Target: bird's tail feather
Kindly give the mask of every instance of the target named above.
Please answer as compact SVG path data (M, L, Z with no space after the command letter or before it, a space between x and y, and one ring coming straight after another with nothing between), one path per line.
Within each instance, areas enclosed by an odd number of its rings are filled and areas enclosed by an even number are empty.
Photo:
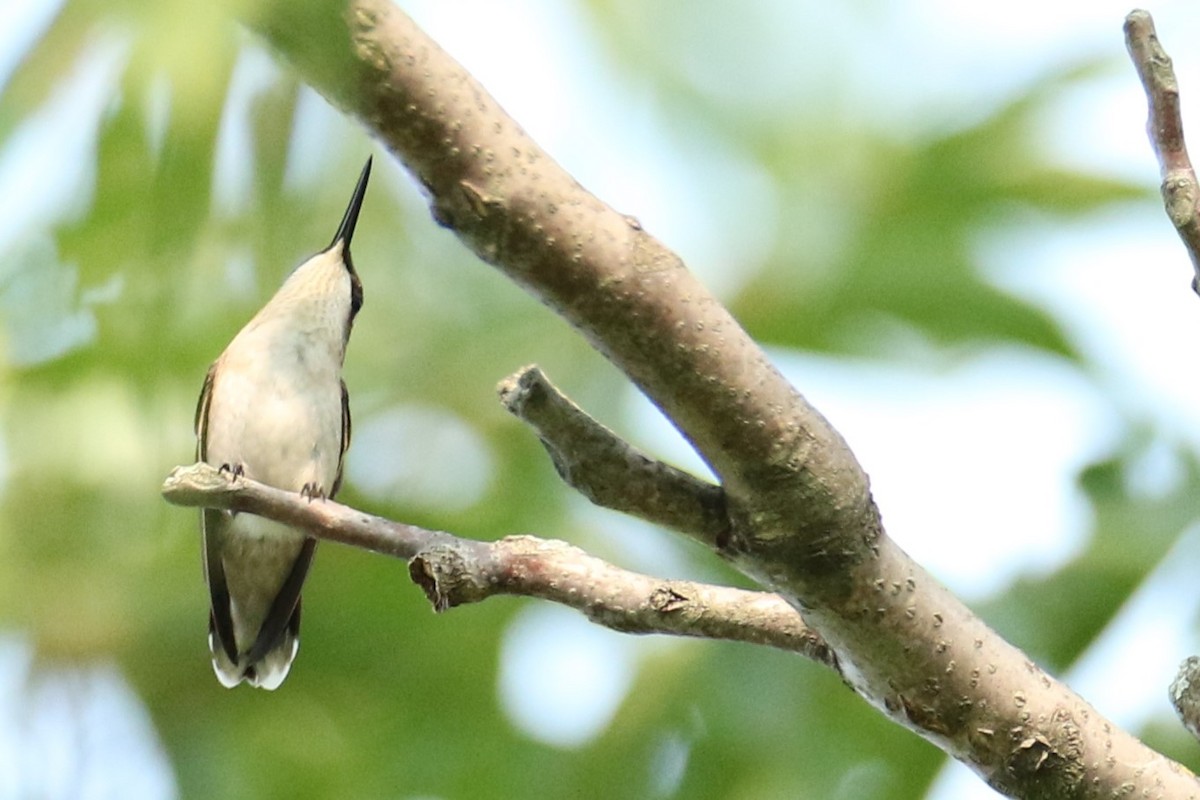
M290 626L277 644L268 650L256 661L251 661L245 653L240 656L237 663L232 661L213 633L209 634L209 643L212 654L212 664L218 680L227 688L232 688L244 681L254 687L270 690L277 689L287 676L298 649L299 639Z

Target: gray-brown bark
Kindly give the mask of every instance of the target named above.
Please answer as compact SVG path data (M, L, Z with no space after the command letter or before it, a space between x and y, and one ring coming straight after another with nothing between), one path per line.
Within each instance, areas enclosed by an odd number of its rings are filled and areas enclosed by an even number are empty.
M1172 62L1159 42L1151 16L1145 10L1135 10L1126 17L1125 28L1127 48L1147 95L1148 109L1147 132L1161 167L1162 179L1161 189L1167 215L1177 230L1192 261L1196 273L1191 286L1200 294L1200 189L1186 146L1180 109L1179 89Z

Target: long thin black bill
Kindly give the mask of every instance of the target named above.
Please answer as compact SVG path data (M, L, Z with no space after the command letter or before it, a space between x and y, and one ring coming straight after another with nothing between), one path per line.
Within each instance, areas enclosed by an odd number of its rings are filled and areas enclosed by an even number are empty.
M330 248L340 240L345 242L344 247L348 251L352 239L367 187L373 158L369 156L363 168L348 207L331 243Z

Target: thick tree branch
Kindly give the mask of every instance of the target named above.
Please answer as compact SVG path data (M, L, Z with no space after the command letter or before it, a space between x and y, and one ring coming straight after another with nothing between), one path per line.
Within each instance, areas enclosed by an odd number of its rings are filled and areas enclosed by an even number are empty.
M730 529L723 489L648 456L596 421L558 390L536 366L527 366L502 381L497 388L504 407L535 430L562 479L592 502L686 534L714 548L722 547Z
M164 498L180 506L208 507L260 515L304 530L317 537L408 560L411 575L438 611L501 594L537 597L575 608L597 624L625 633L657 633L762 644L798 653L838 671L836 656L788 603L777 595L685 581L654 578L615 567L565 542L515 535L493 542L476 541L380 518L331 501L315 501L241 477L235 479L204 463L174 469L162 486Z
M1159 42L1151 15L1145 10L1134 10L1127 17L1125 23L1126 46L1146 92L1149 108L1147 132L1160 164L1162 179L1161 191L1168 217L1176 228L1191 258L1195 273L1192 283L1193 290L1200 294L1200 188L1187 151L1182 122L1178 84L1171 61Z
M1200 798L1195 777L1123 732L988 628L885 535L865 475L839 434L784 380L737 322L662 243L584 190L511 120L481 86L388 0L339 0L328 5L269 3L250 21L313 86L368 127L410 170L428 192L434 217L477 253L564 317L641 388L693 444L721 481L732 526L724 552L738 567L787 598L835 651L849 684L868 701L969 765L997 789L1014 796L1072 798L1136 795Z

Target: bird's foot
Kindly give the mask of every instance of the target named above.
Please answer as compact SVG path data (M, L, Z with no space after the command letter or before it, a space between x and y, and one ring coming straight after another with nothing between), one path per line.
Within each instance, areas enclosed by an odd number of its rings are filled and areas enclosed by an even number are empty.
M218 474L228 474L231 482L236 481L245 474L245 468L243 463L239 462L234 464L226 463L222 463L218 469Z
M308 482L302 487L300 494L311 502L314 499L319 499L323 501L327 499L327 494L325 488L314 482Z

